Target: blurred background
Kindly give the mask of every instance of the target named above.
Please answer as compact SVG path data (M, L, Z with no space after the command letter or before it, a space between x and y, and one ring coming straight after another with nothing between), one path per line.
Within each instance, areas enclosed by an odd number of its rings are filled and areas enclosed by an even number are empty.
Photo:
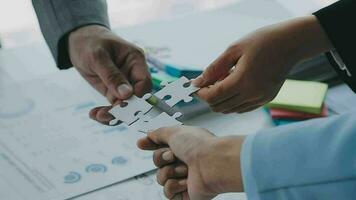
M209 10L215 9L235 3L242 0L143 0L107 0L109 7L109 14L111 21L112 27L120 27L129 26L160 20L165 20L186 15L197 12L201 12ZM28 44L42 40L38 24L32 6L32 0L0 0L0 38L3 48L15 47L15 46ZM277 0L297 15L301 15L305 13L310 12L329 4L336 1L334 0L313 0L305 1L308 3L301 3L300 0Z

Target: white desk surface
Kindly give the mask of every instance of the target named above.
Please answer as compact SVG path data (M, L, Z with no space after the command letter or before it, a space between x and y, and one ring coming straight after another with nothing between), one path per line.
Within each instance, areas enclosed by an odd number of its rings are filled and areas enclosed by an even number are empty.
M3 50L0 50L0 84L7 84L12 82L17 83L22 81L34 79L34 78L58 71L45 43L37 43L24 46L19 46L15 48ZM208 129L220 136L235 134L251 134L265 128L271 127L272 123L269 117L262 109L241 115L235 114L229 115L225 115L210 113L197 117L185 123L187 124L200 126ZM147 176L138 180L134 179L125 183L114 186L87 196L82 197L82 199L103 199L101 198L113 199L113 197L120 199L127 199L123 193L134 189L138 193L148 191L154 195L161 191L160 187L154 183L154 175ZM228 195L224 199L245 199L244 194L232 194L232 196ZM137 197L137 199L147 197L145 194ZM306 11L297 11L301 13ZM303 5L301 1L299 5ZM219 198L224 198L223 196Z

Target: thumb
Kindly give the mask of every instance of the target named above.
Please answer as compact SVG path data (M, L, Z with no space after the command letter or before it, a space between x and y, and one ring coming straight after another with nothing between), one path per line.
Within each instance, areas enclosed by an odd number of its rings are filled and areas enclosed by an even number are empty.
M148 134L147 137L155 144L162 147L163 146L169 147L171 152L178 158L186 164L189 156L189 152L188 154L187 150L190 143L189 141L192 137L187 137L184 133L183 135L181 129L186 129L187 127L180 125L179 126L167 127L160 128Z
M149 133L147 136L151 141L158 145L165 145L169 146L169 143L171 139L174 135L176 131L175 132L175 127L162 127L164 128L160 128L154 131Z
M239 58L241 57L242 53L236 45L233 46L229 48L222 54L211 64L208 67L203 73L203 74L193 81L193 84L198 87L206 87L213 84L218 81L223 79L227 76L229 75L230 71L236 64Z
M98 54L100 54L94 62L93 69L94 73L96 73L107 88L107 92L106 96L114 96L119 99L122 100L128 99L133 93L133 89L129 82L127 81L126 77L118 68L114 63L110 55L105 51L103 51Z

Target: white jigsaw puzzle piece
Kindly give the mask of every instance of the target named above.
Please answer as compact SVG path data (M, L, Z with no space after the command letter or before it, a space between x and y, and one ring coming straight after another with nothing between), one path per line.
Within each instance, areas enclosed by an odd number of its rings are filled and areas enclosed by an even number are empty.
M155 93L155 96L165 101L168 105L172 107L178 103L183 100L183 101L187 103L193 100L192 94L201 89L192 85L190 80L185 77L181 77L181 78L173 82L168 84L169 83L162 84L166 86L165 87L159 91Z
M151 94L147 94L143 96L145 97L140 98L135 96L133 96L127 100L124 101L123 104L115 106L110 111L109 109L109 113L113 115L115 119L111 121L110 120L110 125L115 125L119 122L117 121L122 121L128 125L130 125L139 119L143 117L143 115L150 111L151 110L153 106L147 102L145 101L148 99L152 96Z
M138 127L137 128L139 132L148 133L162 127L168 127L177 125L181 125L184 123L182 123L176 119L182 116L182 115L180 112L176 113L172 116L169 116L167 113L163 112L162 113L155 117L151 119L147 117L146 119L144 118L136 122Z

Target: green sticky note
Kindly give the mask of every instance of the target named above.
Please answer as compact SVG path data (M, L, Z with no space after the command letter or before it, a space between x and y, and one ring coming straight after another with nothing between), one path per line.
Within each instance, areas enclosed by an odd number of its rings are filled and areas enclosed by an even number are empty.
M328 85L323 83L310 81L286 80L280 91L274 100L270 102L267 106L271 108L279 108L289 110L302 112L316 114L320 114L322 111L323 103L328 89Z

